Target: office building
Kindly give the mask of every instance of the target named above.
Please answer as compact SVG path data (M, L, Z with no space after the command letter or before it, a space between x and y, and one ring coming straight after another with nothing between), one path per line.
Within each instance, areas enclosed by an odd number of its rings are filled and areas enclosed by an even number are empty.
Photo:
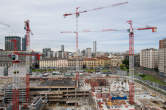
M21 37L17 36L5 36L5 51L21 51ZM13 40L16 40L16 48L15 48Z

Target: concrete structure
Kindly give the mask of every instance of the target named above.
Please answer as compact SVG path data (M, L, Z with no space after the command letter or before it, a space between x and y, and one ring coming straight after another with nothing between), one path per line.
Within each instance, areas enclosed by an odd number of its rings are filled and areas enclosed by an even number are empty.
M0 51L0 67L3 67L4 69L4 75L10 75L8 76L12 75L14 70L12 60L9 56L13 54L13 51ZM25 73L26 73L25 63L26 65L25 56L26 58L25 54L27 54L27 53L22 51L18 51L18 53L23 54L18 56L18 60L21 62L18 64L17 65L20 70L18 70L24 74ZM37 57L35 56L30 56L30 66L33 68L37 67L39 64L38 60L37 62ZM34 52L33 53L29 53L30 54L38 54Z
M3 67L8 66L12 66L13 64L12 65L12 60L10 59L8 55L14 53L11 51L12 52L6 51L0 51L0 66L5 66Z
M157 49L149 48L151 49L147 49L141 50L140 57L140 66L143 67L149 68L153 69L158 67L158 50Z
M86 52L84 53L86 53L86 57L89 58L93 57L92 56L91 48L86 48Z
M46 96L47 94L48 103L50 104L54 104L58 103L66 105L75 105L76 103L78 104L80 98L84 98L89 97L90 94L88 90L84 89L85 90L79 89L76 86L76 81L71 78L60 78L55 79L55 78L51 80L46 78L44 81L39 81L41 80L36 78L32 79L35 82L37 81L38 83L34 83L30 86L31 94L32 98L34 96Z
M17 51L21 51L21 37L17 36L5 36L5 50L8 51L14 51L15 50L14 47L14 42L11 40L16 40L16 49Z

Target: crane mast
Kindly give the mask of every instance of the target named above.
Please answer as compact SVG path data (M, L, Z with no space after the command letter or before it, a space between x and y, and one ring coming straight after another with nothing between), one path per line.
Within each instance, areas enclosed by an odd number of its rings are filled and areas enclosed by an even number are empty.
M129 31L129 77L131 77L129 81L129 100L130 104L134 104L134 97L135 93L134 82L134 34L133 30L132 21L130 20L128 21L127 21L130 26Z
M29 89L30 83L29 79L30 69L30 56L28 55L26 55L26 72L27 70L26 77L26 101L28 104L29 100ZM23 23L25 23L25 27L24 28L26 31L26 50L29 54L30 50L30 33L33 33L31 31L29 22L31 21L27 20Z
M76 87L80 86L79 85L79 55L78 42L78 22L79 12L78 11L79 7L77 7L76 10Z
M26 31L26 51L29 52L30 50L30 29L29 20L27 20L23 23L25 23L25 27L24 28ZM30 70L30 66L29 62L30 60L29 56L26 56L26 64L27 74L29 74Z

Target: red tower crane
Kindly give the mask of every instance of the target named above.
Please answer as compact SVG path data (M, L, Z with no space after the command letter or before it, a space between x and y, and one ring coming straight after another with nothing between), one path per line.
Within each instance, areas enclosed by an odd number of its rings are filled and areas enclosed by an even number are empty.
M114 7L126 4L129 2L121 2L123 3L118 3L106 6L96 8L82 11L78 11L78 9L81 7L76 7L76 11L73 13L66 13L62 16L67 17L68 16L75 15L76 17L76 29L74 33L76 34L76 80L78 81L79 76L79 72L78 71L79 67L78 56L79 58L78 53L78 18L81 13L84 13L94 11L100 10L105 8ZM77 85L78 87L78 84Z
M130 25L129 32L129 73L131 77L130 79L129 86L129 100L130 104L134 104L135 91L134 86L134 30L152 30L152 32L156 32L157 28L158 27L149 27L137 28L133 28L132 22L133 21L129 20L126 22ZM86 32L84 33L93 32L102 32L117 31L123 31L125 30L115 29L103 29L98 31L90 30L86 30L88 29L81 31L79 31L80 33L83 32L83 33ZM63 33L76 33L73 31L62 31L64 32L60 32Z
M29 89L30 83L29 79L30 65L30 60L29 55L26 55L26 67L27 71L26 78L26 98L27 104L29 101ZM31 31L29 22L31 21L27 20L23 23L25 23L25 27L24 28L26 31L26 51L28 51L29 53L30 49L30 32L32 36L33 35L32 31Z

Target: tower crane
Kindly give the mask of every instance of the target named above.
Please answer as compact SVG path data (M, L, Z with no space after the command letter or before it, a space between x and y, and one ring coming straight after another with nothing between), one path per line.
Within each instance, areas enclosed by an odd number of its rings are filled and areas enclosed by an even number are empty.
M27 71L26 78L26 100L28 104L29 100L29 89L30 83L29 79L30 75L29 77L30 69L30 57L28 56L26 56L26 67ZM30 22L31 21L27 20L23 23L25 23L25 27L24 28L26 32L26 51L29 52L30 50L30 32L32 36L33 35L31 30L30 27Z
M135 91L134 86L134 30L152 30L152 32L156 32L157 28L158 27L145 27L137 28L133 28L133 25L132 20L128 20L127 23L131 26L129 27L131 28L125 30L117 29L104 29L96 31L94 30L86 30L88 29L84 30L78 32L80 33L84 33L93 32L102 32L117 31L125 31L127 30L129 33L129 75L131 76L129 84L129 100L130 104L134 104ZM74 31L65 31L61 32L62 34L65 33L77 33Z
M74 13L67 13L63 14L64 17L71 16L71 15L75 15L76 19L76 29L75 33L76 37L76 80L78 80L79 76L79 72L78 71L79 67L78 56L79 58L78 53L78 18L80 15L80 14L89 12L94 11L96 11L106 8L114 7L126 4L129 2L122 2L120 3L113 4L106 6L100 7L92 9L85 10L81 11L77 10L81 7L76 7L76 9ZM78 87L78 84L77 85Z

